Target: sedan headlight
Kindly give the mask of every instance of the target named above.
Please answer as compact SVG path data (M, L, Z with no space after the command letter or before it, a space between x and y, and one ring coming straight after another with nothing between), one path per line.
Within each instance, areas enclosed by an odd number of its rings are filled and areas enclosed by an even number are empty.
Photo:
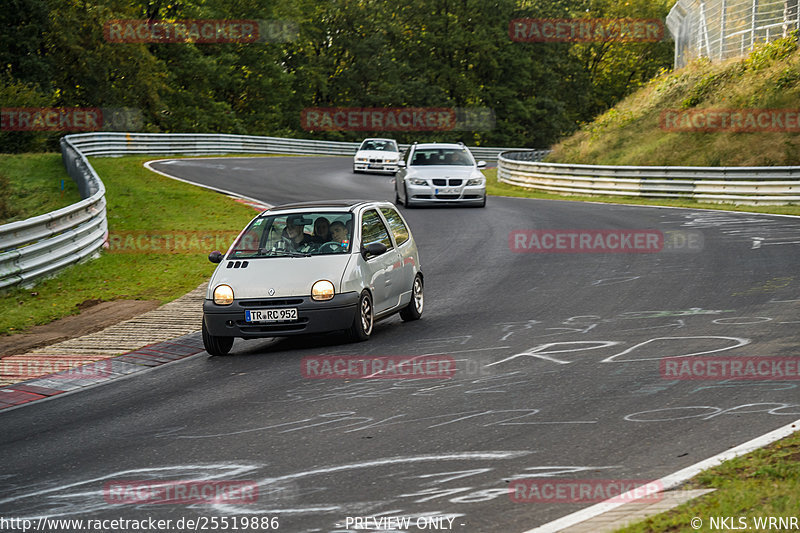
M412 178L408 181L413 185L418 186L423 186L428 184L426 180L417 178Z
M472 178L467 181L466 186L479 186L483 184L484 180L484 178Z
M334 296L334 286L330 281L326 280L321 280L314 283L312 287L311 294L312 299L316 301L323 301L332 299Z
M368 160L368 158L364 157L356 157L356 161L361 162L367 162Z
M215 304L220 305L229 305L233 303L234 299L233 289L227 285L219 285L214 289L213 298Z

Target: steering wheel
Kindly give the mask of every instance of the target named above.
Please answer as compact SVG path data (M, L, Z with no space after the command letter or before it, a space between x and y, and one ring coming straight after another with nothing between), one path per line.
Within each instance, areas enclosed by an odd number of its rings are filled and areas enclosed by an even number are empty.
M335 241L331 241L320 245L318 251L318 252L323 253L339 252L345 250L341 243Z

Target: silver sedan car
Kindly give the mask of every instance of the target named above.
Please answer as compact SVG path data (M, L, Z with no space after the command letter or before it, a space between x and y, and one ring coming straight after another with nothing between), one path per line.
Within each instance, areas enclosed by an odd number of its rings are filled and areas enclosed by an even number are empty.
M486 179L480 170L487 165L484 161L476 162L469 150L462 144L428 143L412 145L407 151L395 179L395 203L402 203L408 208L425 204L429 205L445 203L462 203L482 207L486 205Z
M344 330L356 341L369 339L375 321L399 313L404 321L420 319L423 309L423 278L416 244L405 220L392 204L387 202L341 200L284 205L264 211L243 230L226 254L216 251L208 255L211 262L220 263L210 280L203 308L202 336L206 351L213 355L224 355L229 352L236 337L247 339L312 334Z

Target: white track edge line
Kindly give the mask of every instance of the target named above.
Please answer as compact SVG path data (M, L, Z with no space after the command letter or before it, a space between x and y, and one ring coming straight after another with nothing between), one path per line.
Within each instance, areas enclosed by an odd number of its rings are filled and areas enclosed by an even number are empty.
M792 434L800 429L800 419L725 451L668 475L652 483L661 485L661 492L673 488L690 479L703 471L727 461L763 447ZM570 514L523 533L548 533L557 532L595 517L625 504L626 494L632 500L635 489L623 495L607 500Z
M166 177L185 183L214 191L232 197L249 201L271 208L273 205L258 199L223 189L194 182L168 174L168 173L152 168L151 164L167 161L173 161L182 159L184 158L169 158L165 159L161 159L148 161L143 164L144 167L153 172ZM210 158L194 158L197 159L212 159Z

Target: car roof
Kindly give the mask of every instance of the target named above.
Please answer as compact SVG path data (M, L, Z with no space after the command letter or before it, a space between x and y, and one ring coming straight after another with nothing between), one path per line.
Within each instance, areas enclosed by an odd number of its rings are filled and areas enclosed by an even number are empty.
M396 142L395 139L389 138L366 138L362 140L362 144L365 141L389 141Z
M335 208L347 210L351 209L363 204L383 204L383 201L356 199L339 199L335 200L315 201L285 204L272 207L263 213L272 213L280 211L303 209Z
M463 144L455 143L419 143L413 146L417 149L424 149L438 148L451 149L467 149Z

